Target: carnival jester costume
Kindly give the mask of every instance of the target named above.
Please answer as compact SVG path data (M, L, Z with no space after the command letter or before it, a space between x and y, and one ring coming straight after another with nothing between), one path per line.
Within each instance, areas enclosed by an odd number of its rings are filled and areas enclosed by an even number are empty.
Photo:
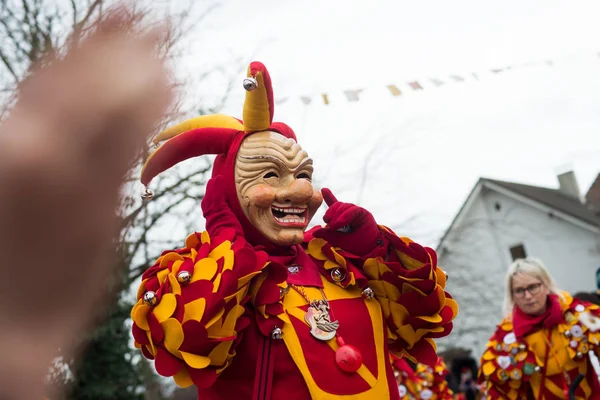
M542 316L532 317L516 309L511 319L505 319L497 328L482 356L479 377L485 399L541 399L548 400L569 398L569 390L571 386L576 399L600 399L600 383L588 356L591 351L598 354L600 342L600 307L571 297L568 293L564 292L560 295L549 295L549 305L547 310ZM575 389L578 374L583 378Z
M328 189L318 190L312 186L313 163L286 124L272 122L274 106L270 76L262 63L252 62L244 83L246 94L242 120L222 115L200 116L162 132L154 141L161 146L147 159L140 181L147 186L153 177L185 159L206 154L217 154L202 206L207 230L189 235L184 248L166 252L144 273L132 313L134 341L147 358L154 359L158 374L172 376L179 386L196 385L201 399L398 399L398 392L388 355L388 351L433 364L437 358L433 339L449 334L458 306L444 290L446 275L437 265L435 252L378 225L369 211L355 205L337 201ZM329 207L323 219L328 224L304 231L325 197Z

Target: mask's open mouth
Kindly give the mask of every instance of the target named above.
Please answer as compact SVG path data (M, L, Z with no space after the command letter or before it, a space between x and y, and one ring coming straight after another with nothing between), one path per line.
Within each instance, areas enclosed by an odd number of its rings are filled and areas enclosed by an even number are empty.
M271 208L273 216L279 225L287 227L304 227L307 225L308 215L308 209L303 207L284 207L272 206Z

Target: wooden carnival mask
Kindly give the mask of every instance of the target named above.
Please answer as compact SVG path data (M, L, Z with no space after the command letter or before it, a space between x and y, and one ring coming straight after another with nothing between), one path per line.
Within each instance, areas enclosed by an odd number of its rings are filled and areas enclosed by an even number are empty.
M250 135L242 142L235 161L235 182L238 198L243 211L253 226L269 241L280 246L284 246L301 243L308 224L323 201L321 192L312 186L313 162L306 152L293 140L275 132L266 131Z

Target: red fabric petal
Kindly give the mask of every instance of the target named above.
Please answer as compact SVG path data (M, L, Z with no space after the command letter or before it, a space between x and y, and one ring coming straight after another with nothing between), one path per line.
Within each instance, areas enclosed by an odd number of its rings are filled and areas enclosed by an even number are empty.
M157 347L157 353L155 363L156 370L159 374L163 376L168 377L172 376L178 373L184 365L182 361L172 355L166 350L160 347Z
M173 314L173 318L177 319L180 323L183 319L185 311L185 309L182 296L177 294L175 294L176 302L176 308Z
M134 323L133 322L132 329L132 334L136 342L137 342L142 345L148 344L150 343L147 336L146 331L145 331L140 328Z
M275 262L271 262L267 268L268 274L266 280L275 283L281 283L285 281L288 277L288 272L286 267L281 264Z
M213 385L216 380L217 376L215 369L202 369L200 370L187 367L190 376L194 384L200 389L204 389L209 387Z
M154 277L145 282L145 287L146 291L150 291L157 292L160 286L160 284L158 280L158 278Z
M265 308L265 312L270 315L274 315L272 316L278 315L284 312L283 307L283 305L279 302L272 304L267 304Z
M208 257L209 254L211 250L211 247L209 243L205 243L201 245L199 249L197 249L198 253L196 259L196 260L200 260L204 258Z
M200 298L209 296L212 292L213 286L212 282L205 280L201 280L194 282L187 285L183 285L181 289L181 295L185 304L195 300Z
M239 278L240 277L246 276L255 271L259 269L256 268L256 257L254 251L248 248L242 248L235 253L234 258L235 266L234 268Z
M259 289L256 296L255 301L255 306L259 306L261 305L274 303L278 301L280 297L280 291L279 287L275 284L265 280Z
M243 315L236 321L235 330L237 332L239 332L245 329L250 323L250 318L247 316Z
M191 353L205 355L201 352L205 347L208 341L208 334L206 329L204 325L196 321L190 320L185 322L182 326L184 333L184 340L179 350Z
M226 305L223 298L217 294L211 293L206 299L206 303L204 313L201 322L205 324L218 312ZM234 303L233 301L229 303Z
M161 343L164 339L164 333L162 328L158 320L152 312L147 313L147 318L152 338L155 344Z
M267 253L263 251L259 251L257 252L256 253L256 266L257 266L256 270L261 270L266 263L268 261L269 257Z
M192 274L194 269L194 263L191 258L185 258L183 262L180 266L178 272L178 273L181 271L186 271L191 273L189 274Z
M218 294L224 297L230 296L236 292L238 283L237 277L236 273L232 270L224 271L221 277L221 282L219 287Z
M142 350L143 355L148 359L153 360L155 359L153 355L149 352L145 346L142 346L141 350Z

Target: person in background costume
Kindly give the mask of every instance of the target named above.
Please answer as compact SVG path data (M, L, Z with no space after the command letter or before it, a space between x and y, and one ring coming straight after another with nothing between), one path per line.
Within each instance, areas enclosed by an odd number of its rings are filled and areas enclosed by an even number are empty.
M421 380L415 373L413 368L406 359L397 357L392 354L390 356L394 371L394 373L398 387L398 391L400 396L400 400L412 400L419 399L422 386Z
M422 380L422 388L420 392L420 398L424 399L441 400L452 400L454 397L452 392L446 379L449 374L449 372L442 358L438 357L437 361L433 367L422 363L416 363L415 374Z
M199 116L159 133L154 142L159 146L148 158L140 178L146 187L155 176L184 160L206 154L217 154L202 206L207 230L189 235L183 248L165 252L143 275L132 314L134 340L147 358L154 359L157 373L172 377L180 387L197 386L200 399L351 399L398 398L398 390L387 352L433 364L436 359L434 339L449 334L458 307L445 290L446 275L438 266L435 252L395 233L376 222L371 213L357 205L341 202L327 189L319 190L312 185L313 161L300 146L292 129L283 123L273 122L274 106L271 78L263 64L252 62L243 85L246 91L242 120L224 115ZM305 230L324 199L329 207L324 216L325 225Z
M506 284L506 316L490 340L480 362L479 379L486 399L569 399L569 390L574 390L575 399L597 399L600 392L600 387L589 357L589 353L597 353L600 342L600 307L575 299L565 292L560 292L541 261L529 258L517 260L509 266Z

